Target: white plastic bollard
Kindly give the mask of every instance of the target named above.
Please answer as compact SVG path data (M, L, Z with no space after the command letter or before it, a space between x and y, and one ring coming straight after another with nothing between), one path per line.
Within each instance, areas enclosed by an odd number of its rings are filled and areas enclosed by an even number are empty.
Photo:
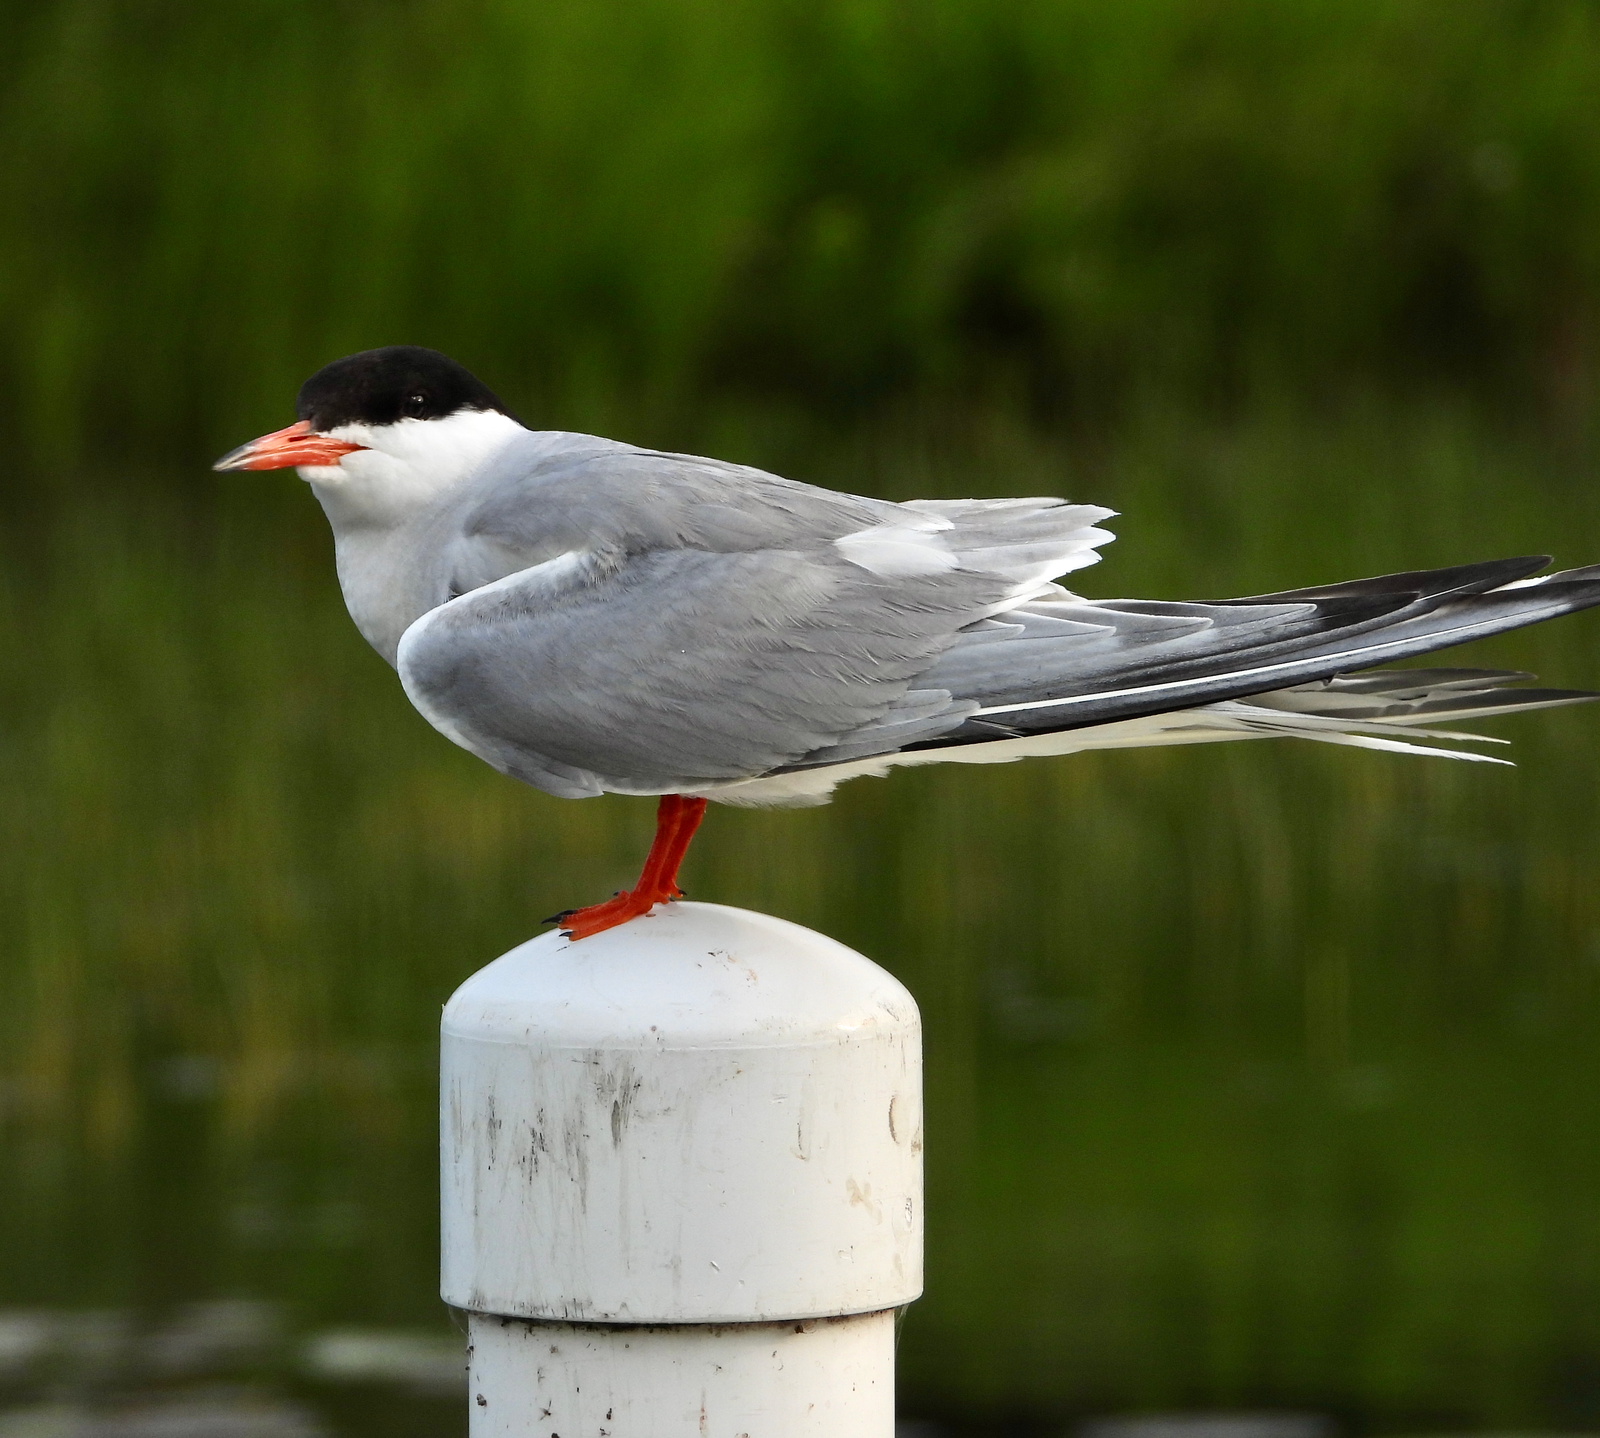
M575 944L552 932L525 943L467 980L446 1004L442 1025L442 1297L469 1314L469 1413L472 1438L649 1438L704 1434L711 1438L892 1438L894 1310L922 1292L922 1131L920 1020L913 998L895 978L842 944L779 919L720 906L682 902Z

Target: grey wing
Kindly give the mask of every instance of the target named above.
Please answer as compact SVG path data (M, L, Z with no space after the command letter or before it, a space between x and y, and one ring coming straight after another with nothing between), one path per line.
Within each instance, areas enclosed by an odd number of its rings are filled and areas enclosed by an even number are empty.
M888 502L819 488L728 462L645 450L589 436L534 432L489 470L459 521L465 542L543 558L578 549L617 547L633 552L685 548L731 553L763 549L810 548L883 521L902 507Z
M911 680L973 624L1047 587L1049 576L1091 561L1107 511L1046 500L899 506L868 501L818 519L821 491L720 484L699 504L676 490L652 495L644 548L618 542L620 503L599 505L591 523L573 523L574 549L441 605L411 626L400 645L398 667L409 697L435 726L503 771L551 792L576 796L604 791L671 792L764 774L840 745L895 748L946 733L964 722L978 705ZM727 540L717 508L739 519L748 547L697 547ZM589 478L615 477L614 457ZM761 533L778 536L778 545L753 547ZM478 522L503 537L505 524Z
M1013 648L1008 634L985 656L982 634L928 676L980 700L980 717L1021 730L1083 724L1249 696L1409 658L1600 603L1600 569L1590 568L1528 579L1547 559L1534 557L1467 565L1208 604L1149 601L1082 601L1026 607L1036 614L1015 616L1025 627L1022 648ZM1065 644L1028 645L1028 631L1036 625L1041 639L1057 624L1081 626Z
M1536 557L1484 563L1215 603L1065 599L1023 604L966 630L914 681L975 702L971 717L936 741L945 746L988 743L1108 724L1311 686L1318 711L1331 697L1314 686L1340 675L1405 659L1600 603L1600 566L1527 579L1545 560ZM1540 691L1474 701L1504 711L1570 699ZM807 766L854 760L857 752L808 755ZM1394 676L1379 672L1371 680L1384 691ZM1341 694L1360 692L1354 681L1340 680ZM1272 706L1293 710L1298 701L1285 698ZM1442 707L1461 718L1455 701Z
M958 570L999 575L1025 594L1059 575L1097 562L1096 547L1113 537L1095 526L1114 511L1043 497L898 503L821 488L725 461L639 449L588 436L534 433L486 472L457 519L464 548L480 547L497 556L522 555L521 567L574 550L616 548L633 553L681 548L727 553L762 551L815 552L840 543L839 556L887 578Z

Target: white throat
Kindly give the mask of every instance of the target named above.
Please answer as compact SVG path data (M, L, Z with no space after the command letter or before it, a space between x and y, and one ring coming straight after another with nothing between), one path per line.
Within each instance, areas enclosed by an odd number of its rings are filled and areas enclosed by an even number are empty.
M517 436L527 432L518 422L497 411L462 410L439 419L403 419L387 425L348 424L326 431L331 437L364 446L334 465L300 467L298 474L311 485L335 529L389 529L406 524L467 481Z

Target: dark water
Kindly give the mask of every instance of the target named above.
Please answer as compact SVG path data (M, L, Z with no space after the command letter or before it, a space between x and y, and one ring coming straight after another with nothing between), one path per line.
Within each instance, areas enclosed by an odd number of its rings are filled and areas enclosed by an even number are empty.
M1103 756L857 782L824 811L713 813L684 873L693 896L770 911L828 932L892 968L919 998L927 1034L928 1294L904 1320L901 1408L945 1432L1060 1432L1091 1418L1140 1411L1301 1413L1319 1434L1573 1429L1600 1422L1596 1020L1600 967L1596 712L1566 710L1481 727L1515 741L1515 770L1273 743ZM538 929L540 917L625 883L649 840L648 802L550 800L505 781L428 730L343 616L315 507L290 482L133 503L95 488L9 532L0 590L0 1435L444 1434L463 1427L458 1331L436 1298L434 1032L440 1003L467 974ZM1225 437L1143 436L1107 458L997 447L958 465L842 453L819 478L895 493L1071 491L1119 506L1123 536L1083 591L1210 596L1556 544L1567 563L1592 559L1597 502L1583 460L1432 417L1339 429L1262 428ZM1525 666L1561 685L1597 682L1591 615L1461 653L1460 661Z

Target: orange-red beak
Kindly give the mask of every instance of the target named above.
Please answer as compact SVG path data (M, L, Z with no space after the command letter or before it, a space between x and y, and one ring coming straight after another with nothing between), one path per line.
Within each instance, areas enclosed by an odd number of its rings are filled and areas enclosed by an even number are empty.
M214 471L269 470L300 466L324 466L336 464L342 456L367 447L331 438L314 432L309 421L302 420L281 430L265 435L235 449L213 463Z

